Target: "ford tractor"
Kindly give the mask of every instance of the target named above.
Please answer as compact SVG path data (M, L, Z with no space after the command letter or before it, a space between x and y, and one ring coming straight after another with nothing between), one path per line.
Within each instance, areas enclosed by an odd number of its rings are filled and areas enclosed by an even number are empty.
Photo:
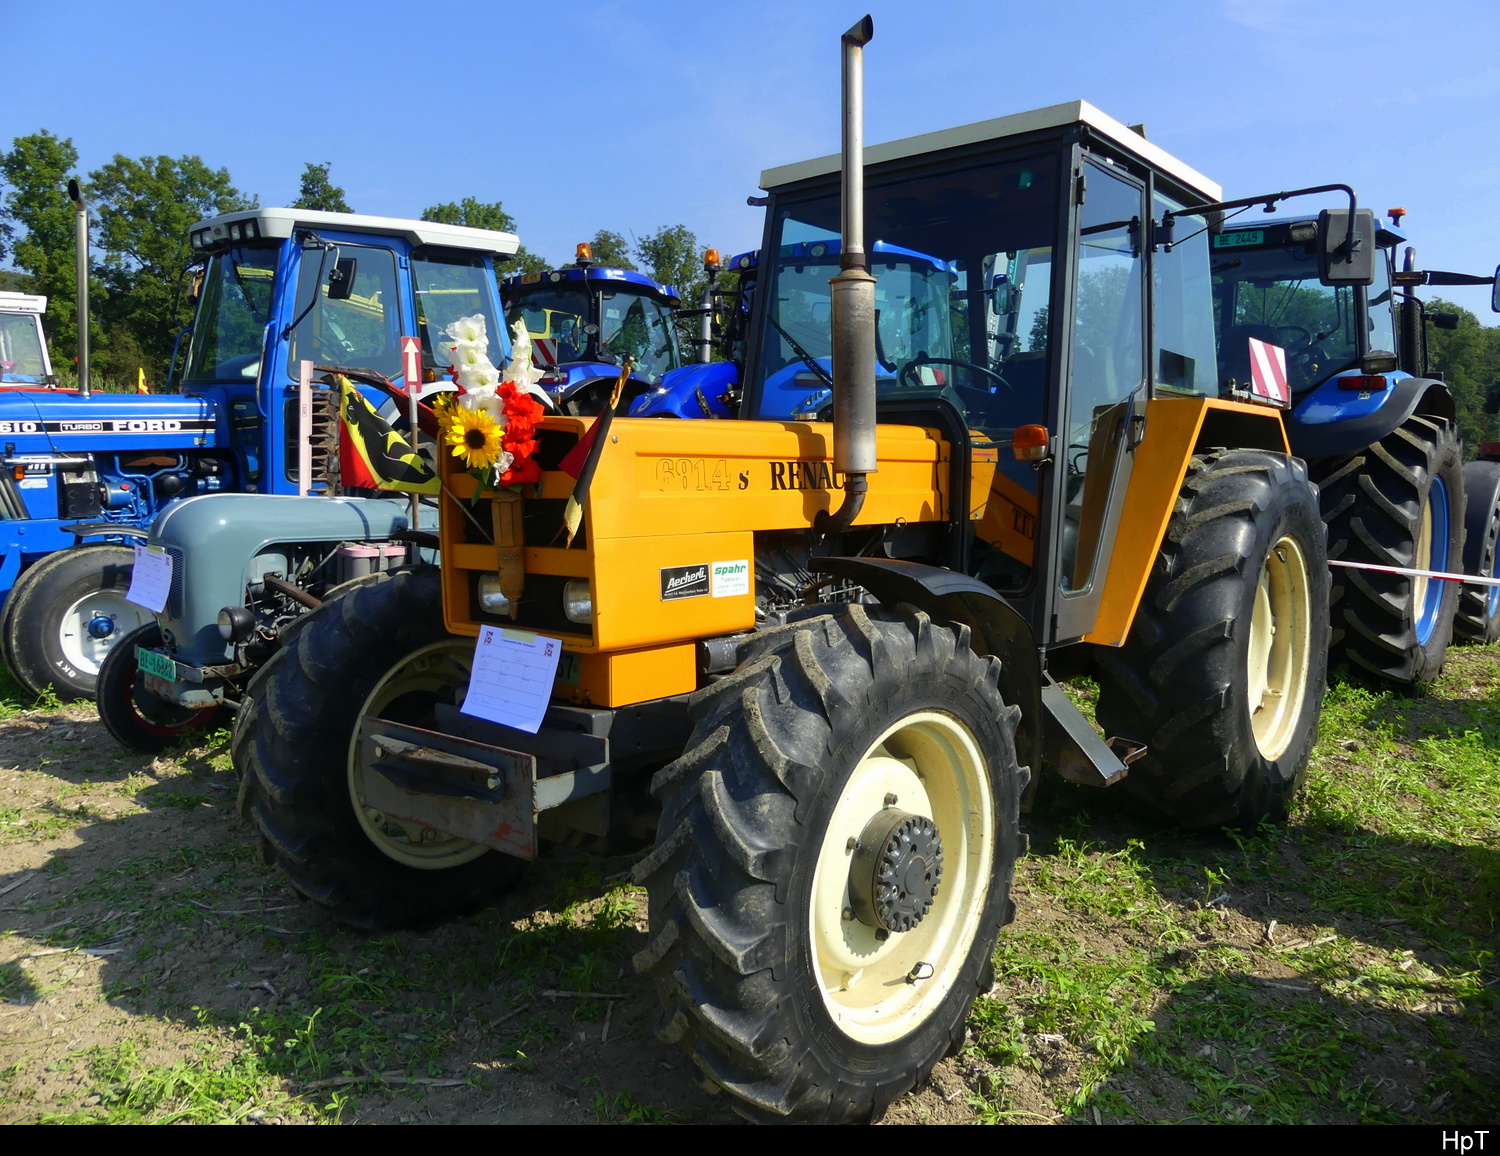
M363 929L426 923L492 902L547 839L655 833L635 875L649 893L649 936L636 961L661 992L661 1036L684 1047L702 1080L756 1119L843 1123L874 1118L962 1041L971 1002L991 984L991 950L1009 918L1023 795L1046 764L1066 779L1103 786L1124 780L1154 813L1191 827L1253 826L1283 813L1309 762L1326 676L1329 580L1317 490L1289 446L1279 397L1219 395L1207 214L1234 207L1208 178L1082 101L864 148L859 107L867 17L844 35L844 152L765 172L766 220L733 417L698 422L618 415L543 417L534 456L541 480L508 488L481 466L441 459L440 567L374 576L307 614L253 681L232 740L243 812L256 827L263 857L334 918ZM1120 651L1124 675L1103 686L1099 715L1151 719L1153 747L1095 730L1048 675L1054 661L1083 644ZM1331 283L1369 280L1357 246L1335 220L1318 225Z
M456 317L483 313L498 357L507 353L494 267L519 247L514 235L434 223L267 207L199 222L191 231L191 246L205 264L175 392L151 396L35 388L1 391L0 554L0 655L21 684L35 694L51 685L64 698L93 696L101 662L124 635L154 622L150 613L126 598L132 574L132 544L143 542L154 517L191 497L226 492L285 496L332 494L338 489L338 456L330 452L339 409L339 392L318 384L303 403L298 372L302 361L362 368L404 384L402 335L418 342L424 377L434 378L447 367L440 344L445 326ZM8 376L47 377L45 358L32 351ZM189 660L190 667L235 665L224 656ZM4 313L5 341L21 342L10 313ZM271 568L296 583L300 562ZM398 526L370 509L364 516L378 519L381 536ZM244 603L243 588L226 602ZM246 579L259 589L260 572Z
M1417 270L1412 249L1398 262L1401 210L1394 210L1389 226L1362 209L1355 223L1374 257L1372 284L1328 284L1320 279L1319 220L1309 217L1224 225L1212 238L1212 276L1223 388L1230 394L1250 387L1254 345L1275 345L1292 403L1286 422L1292 451L1309 463L1328 527L1332 577L1332 660L1355 675L1400 686L1420 686L1438 677L1452 635L1480 642L1500 637L1500 590L1439 580L1412 571L1495 575L1495 539L1500 525L1500 465L1486 460L1464 465L1452 392L1427 365L1425 325L1454 325L1454 315L1429 313L1413 291L1421 285L1495 284L1495 277Z

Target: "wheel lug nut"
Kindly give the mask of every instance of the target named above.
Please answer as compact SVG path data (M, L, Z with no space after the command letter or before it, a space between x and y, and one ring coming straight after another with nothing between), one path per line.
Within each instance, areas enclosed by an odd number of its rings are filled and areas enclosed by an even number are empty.
M847 922L853 920L855 916L852 908L845 907L842 912L842 919Z
M850 836L846 843L846 851L852 852L858 847L858 841L856 837Z
M886 793L884 800L884 806L894 806L898 801L898 796L894 793Z

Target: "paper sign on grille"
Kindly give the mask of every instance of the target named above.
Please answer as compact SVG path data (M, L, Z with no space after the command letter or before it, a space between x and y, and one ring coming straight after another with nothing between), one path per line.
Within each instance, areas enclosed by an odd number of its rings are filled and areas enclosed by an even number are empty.
M164 552L153 551L148 547L137 544L133 546L134 558L131 580L126 596L127 600L154 613L159 613L164 609L170 592L172 577L172 557Z
M1253 338L1248 339L1252 380L1251 385L1253 394L1282 406L1288 405L1290 398L1287 374L1285 350L1281 347Z
M542 723L551 695L558 664L563 649L560 640L524 631L484 625L477 641L468 691L461 712L535 734Z

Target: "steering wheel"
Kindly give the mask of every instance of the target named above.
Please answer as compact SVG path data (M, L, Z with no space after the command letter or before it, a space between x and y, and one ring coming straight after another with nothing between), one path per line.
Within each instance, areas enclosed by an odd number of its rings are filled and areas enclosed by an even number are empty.
M1292 344L1288 342L1281 342L1280 337L1283 332L1290 331L1299 336L1297 344L1307 346L1313 344L1313 334L1307 329L1300 326L1287 324L1271 327L1278 340L1277 344Z
M905 364L900 370L898 376L898 384L904 386L908 384L907 378L911 377L910 386L920 389L921 385L915 373L919 368L929 365L948 365L970 369L991 379L1001 388L1008 392L1011 387L1000 374L988 368L971 362L947 358L928 358L924 357L915 359ZM948 386L956 391L973 393L988 399L996 396L980 386L966 383L960 384L949 382Z

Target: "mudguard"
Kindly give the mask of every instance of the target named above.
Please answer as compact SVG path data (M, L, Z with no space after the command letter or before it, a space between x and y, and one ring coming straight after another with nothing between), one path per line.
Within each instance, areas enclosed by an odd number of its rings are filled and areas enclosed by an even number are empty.
M1380 441L1417 412L1453 419L1455 412L1452 396L1444 383L1398 371L1383 376L1389 384L1385 390L1356 391L1340 388L1341 379L1359 374L1357 369L1326 380L1303 398L1286 417L1287 434L1293 453L1307 461L1345 455Z
M150 542L164 547L173 559L172 592L159 621L176 643L175 658L190 665L211 666L234 661L234 646L219 635L216 618L223 606L244 604L246 583L286 564L273 548L279 544L386 539L409 526L408 498L305 497L247 494L215 494L189 498L170 505L153 523Z
M905 601L937 620L968 626L971 646L978 653L995 655L1001 662L1000 692L1006 704L1020 707L1022 714L1016 737L1018 760L1038 773L1043 757L1042 671L1039 651L1030 627L1022 616L988 585L958 572L906 561L870 558L824 557L809 560L813 570L834 574L859 584L883 602L893 605Z
M734 362L695 363L664 374L660 386L637 398L629 409L629 417L659 416L692 419L733 417L733 413L725 398L726 392L738 382L738 370Z

